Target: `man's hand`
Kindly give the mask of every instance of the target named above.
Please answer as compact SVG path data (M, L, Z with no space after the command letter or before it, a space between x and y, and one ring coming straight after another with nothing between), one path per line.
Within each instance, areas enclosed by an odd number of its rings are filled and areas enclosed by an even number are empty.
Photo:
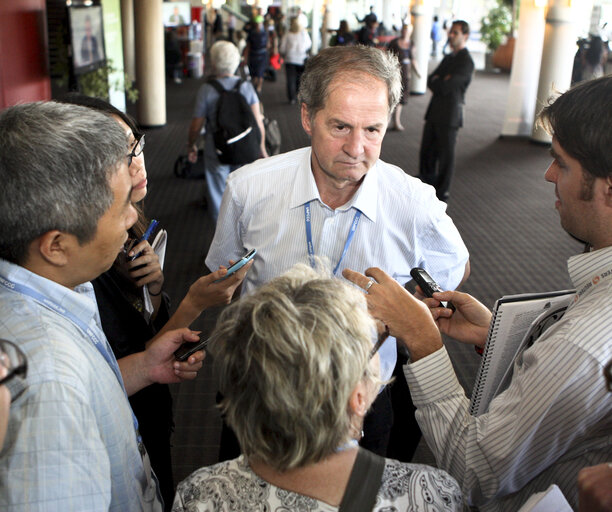
M204 351L199 351L190 356L186 362L180 362L175 359L174 352L185 342L199 342L199 333L184 328L166 332L158 336L151 341L144 353L143 363L147 378L152 382L161 383L175 383L185 380L191 380L196 377L205 356Z
M193 164L197 163L198 155L198 150L195 144L189 147L188 156L188 161Z
M605 463L595 466L583 468L578 475L579 503L579 512L612 512L612 467L609 463Z
M491 313L484 305L468 294L455 291L446 291L433 293L433 299L425 299L424 302L429 306L432 315L441 332L461 342L484 347L486 340L491 319ZM440 307L439 302L450 300L456 308L455 312L447 308Z
M349 269L343 271L343 277L367 291L367 297L368 307L373 317L383 322L389 329L390 333L406 345L410 353L411 359L414 362L440 349L442 345L440 333L426 305L414 297L397 282L382 270L378 268L368 268L364 275Z

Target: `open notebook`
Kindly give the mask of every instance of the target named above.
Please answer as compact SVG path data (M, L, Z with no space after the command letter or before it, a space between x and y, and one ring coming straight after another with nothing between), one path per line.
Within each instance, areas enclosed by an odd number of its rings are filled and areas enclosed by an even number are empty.
M496 301L481 363L475 380L470 407L470 415L478 416L487 411L491 400L507 387L511 379L514 362L523 350L531 346L544 331L563 316L563 314L575 295L575 289L543 293L535 293L505 296Z

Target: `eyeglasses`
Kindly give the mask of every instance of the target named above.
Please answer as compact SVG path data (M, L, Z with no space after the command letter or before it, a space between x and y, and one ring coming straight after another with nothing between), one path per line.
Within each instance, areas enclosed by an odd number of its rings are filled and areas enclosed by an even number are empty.
M19 347L11 341L0 339L0 385L5 384L12 379L16 375L22 378L25 378L27 373L27 360L25 355Z
M145 144L145 134L142 134L137 140L130 154L127 155L128 163L128 167L131 166L132 159L141 155L143 151Z
M604 376L606 380L606 383L608 391L612 392L612 359L604 368Z
M371 360L374 356L379 350L383 344L389 336L390 335L388 326L385 326L385 330L378 334L378 337L376 342L370 353L369 359L370 358Z

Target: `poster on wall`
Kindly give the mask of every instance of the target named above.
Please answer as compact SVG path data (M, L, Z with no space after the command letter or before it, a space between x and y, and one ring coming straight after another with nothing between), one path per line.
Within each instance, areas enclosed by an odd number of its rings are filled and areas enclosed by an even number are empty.
M91 71L103 66L106 59L104 43L102 10L102 6L95 6L83 7L69 7L70 27L74 73L79 74Z
M173 27L185 25L189 25L191 22L191 7L190 2L164 2L162 5L162 13L164 26L169 27Z

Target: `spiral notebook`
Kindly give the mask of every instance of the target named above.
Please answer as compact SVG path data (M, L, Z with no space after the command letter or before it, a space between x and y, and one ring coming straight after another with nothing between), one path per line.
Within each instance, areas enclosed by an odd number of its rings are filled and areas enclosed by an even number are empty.
M545 293L535 293L505 296L496 301L481 363L475 379L470 407L470 414L477 417L487 411L491 400L505 389L511 380L513 364L517 357L527 348L549 327L561 318L575 295L575 290L564 290Z

